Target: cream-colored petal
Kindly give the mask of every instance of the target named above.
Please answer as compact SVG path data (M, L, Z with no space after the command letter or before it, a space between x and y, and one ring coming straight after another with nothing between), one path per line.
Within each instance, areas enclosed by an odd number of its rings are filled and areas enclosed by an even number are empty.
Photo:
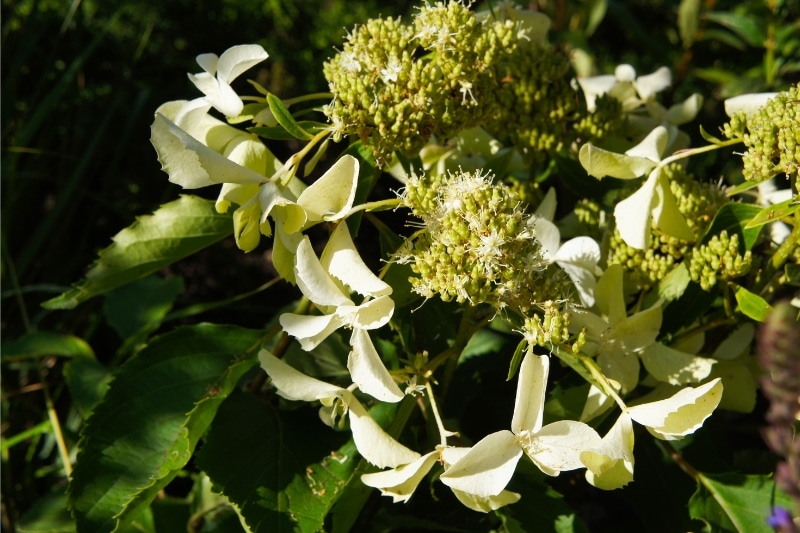
M251 45L237 45L230 48L221 55L216 66L217 76L220 80L229 83L257 64L265 60L269 57L268 53L259 45L249 44Z
M336 228L331 235L328 243L320 259L321 264L331 275L358 293L365 296L377 296L392 294L392 287L376 276L364 263L353 242L346 223L342 222Z
M580 458L586 469L586 480L595 487L605 490L613 490L623 487L633 480L634 454L633 456L634 437L631 419L626 413L622 413L614 425L603 438L599 446L593 449L581 452Z
M594 429L584 423L570 420L563 420L543 426L540 431L533 435L529 445L524 446L525 451L531 460L547 475L556 476L559 472L573 470L584 467L580 459L580 452L599 446L601 439Z
M361 475L361 481L366 485L380 490L382 495L393 497L393 503L406 502L410 499L420 482L427 474L438 459L439 451L433 451L410 463L402 465L394 469Z
M305 236L296 250L295 275L298 286L306 297L317 305L326 306L334 306L353 305L352 301L344 294L334 282L326 270L321 264L314 251L309 238Z
M520 366L515 405L511 425L511 429L514 434L519 435L525 431L533 433L538 432L541 427L543 417L546 388L550 362L548 356L535 355L529 350L526 354Z
M614 213L616 226L626 244L637 249L647 249L651 232L651 213L658 201L655 190L661 170L657 168L650 173L648 178L639 190L615 206Z
M666 382L675 385L700 382L709 376L716 361L713 359L696 356L676 350L659 343L654 343L644 349L640 355L641 360L647 371L660 381Z
M346 396L346 389L312 378L295 369L282 361L266 350L260 350L258 357L262 367L270 377L280 396L292 400L313 401L325 398L340 398Z
M720 377L696 388L686 387L667 399L627 408L628 412L633 420L645 426L655 436L664 440L674 440L679 439L697 430L716 408L722 398L723 386Z
M440 476L440 480L451 488L482 497L496 496L501 493L513 475L518 461L522 454L522 450L517 441L517 437L509 431L504 430L488 435L476 444L459 460L449 468Z
M348 367L353 381L361 391L381 401L393 403L401 400L404 395L385 367L371 340L368 331L358 328L354 328L351 338L352 350L348 358Z
M356 446L360 454L369 462L381 468L393 468L413 462L420 458L420 454L403 446L382 429L372 418L363 406L354 397L349 404L349 414L350 426Z
M280 323L286 333L296 338L300 343L302 348L307 351L313 350L318 345L333 332L344 324L340 317L333 315L301 315L290 313L283 313L279 319Z
M305 190L297 199L297 203L303 207L308 214L308 223L312 224L323 220L330 221L338 220L351 209L354 199L358 182L359 164L357 159L349 155L344 155L321 177Z
M487 513L491 511L496 510L506 505L515 503L521 499L521 495L512 491L504 490L498 495L486 497L482 497L455 489L451 489L453 493L460 502L468 508L478 512Z

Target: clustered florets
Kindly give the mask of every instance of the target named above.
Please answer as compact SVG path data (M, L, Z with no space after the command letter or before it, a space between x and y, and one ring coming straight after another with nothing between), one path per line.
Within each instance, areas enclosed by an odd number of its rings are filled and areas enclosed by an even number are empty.
M785 173L792 180L800 179L800 90L796 84L788 90L780 93L769 101L755 113L748 115L741 113L734 115L728 123L723 126L723 132L727 138L743 137L747 150L743 155L743 175L747 181L761 182L779 173Z
M570 291L568 281L558 268L543 260L541 248L535 237L532 217L526 213L518 195L505 185L493 182L489 174L459 172L440 176L410 177L404 199L413 214L423 220L427 229L414 239L410 249L400 259L411 263L411 268L417 276L411 279L413 290L428 298L437 294L445 301L469 302L474 305L487 302L499 308L509 307L523 314L527 313L536 302L565 299Z
M531 36L529 28L515 19L480 17L458 2L438 3L421 7L409 24L393 19L372 19L349 34L341 52L324 65L324 72L335 100L324 109L339 134L353 135L372 148L380 165L389 162L394 151L417 153L432 137L446 139L467 128L481 126L498 136L509 137L534 159L563 147L565 118L573 118L576 107L574 94L568 83L569 59Z
M722 230L720 234L712 237L709 242L696 248L691 254L688 265L689 272L692 280L700 284L703 289L707 291L714 287L719 279L727 280L745 275L750 269L752 261L751 252L747 251L742 254L739 248L739 239L738 234L728 235L727 230Z
M686 172L681 164L667 165L663 170L670 184L670 188L676 199L679 208L694 236L693 241L685 241L667 235L654 226L650 228L652 237L649 248L643 250L635 249L624 242L618 230L614 231L610 238L608 264L620 264L630 273L632 282L639 288L648 288L657 283L679 263L681 262L703 235L716 211L728 201L722 190L714 184L700 182Z

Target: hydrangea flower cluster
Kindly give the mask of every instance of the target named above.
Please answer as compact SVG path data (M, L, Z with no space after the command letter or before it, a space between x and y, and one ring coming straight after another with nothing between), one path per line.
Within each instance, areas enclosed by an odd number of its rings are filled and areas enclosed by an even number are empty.
M578 79L588 113L582 116L569 81L569 62L545 43L546 18L503 5L494 19L453 1L423 6L408 25L394 19L374 19L352 31L340 52L324 66L334 100L324 110L331 124L313 132L298 125L276 95L251 97L248 109L229 83L268 55L256 45L237 46L220 56L198 56L203 72L189 77L205 95L193 101L168 102L157 110L151 138L169 180L189 189L221 184L216 208L223 213L233 206L234 237L243 251L255 250L263 236L273 236L272 259L281 276L297 286L303 298L294 310L279 315L280 330L310 353L342 329L349 330L346 386L325 382L288 365L277 348L260 350L259 360L277 394L287 399L321 403L322 421L334 428L348 424L360 455L381 471L364 474L360 480L398 502L407 502L426 475L440 464L440 479L468 508L487 513L521 498L506 488L524 454L547 476L584 468L588 483L610 491L633 481L634 421L662 440L676 440L696 431L724 399L719 355L702 352L703 343L669 343L662 331L665 302L660 292L647 292L683 263L703 289L748 273L752 253L724 230L698 247L719 208L729 201L717 186L697 182L678 162L689 140L677 127L694 117L702 101L696 95L666 110L654 96L672 82L667 68L639 77L630 65L621 65L613 75ZM356 247L347 221L354 213L388 208L408 209L416 229L390 259L411 265L410 289L421 296L489 310L522 337L517 353L518 381L510 427L479 438L472 446L455 446L436 406L434 374L454 348L429 360L426 352L402 354L411 364L401 368L387 366L370 334L394 324L396 287L369 269ZM734 115L725 134L745 137L751 175L797 174L797 88L750 115ZM572 221L557 219L556 188L540 193L529 163L571 148L590 176L644 181L612 208L590 199L579 200ZM395 199L358 203L360 159L342 154L310 185L297 175L301 160L319 143L319 162L330 138L355 137L371 149L375 161L404 182L405 191ZM396 403L413 394L435 417L439 445L423 454L392 437L370 417L367 407L376 402ZM552 354L576 370L590 385L579 420L542 421ZM284 163L277 159L258 136L265 124L292 132L308 145ZM329 230L323 251L318 255L308 230L317 224ZM592 423L617 408L616 421L603 437ZM422 166L406 173L394 155L410 152ZM255 127L246 132L212 116L212 109L239 124L252 121ZM612 138L629 144L623 154L599 146ZM658 386L652 397L637 394L643 384ZM451 345L462 348L469 339L460 337ZM575 138L591 141L577 148ZM628 298L631 285L639 297Z

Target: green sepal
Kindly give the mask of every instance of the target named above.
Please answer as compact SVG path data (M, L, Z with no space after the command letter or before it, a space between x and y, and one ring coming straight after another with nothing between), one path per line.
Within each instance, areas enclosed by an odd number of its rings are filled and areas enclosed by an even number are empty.
M278 97L273 94L268 94L267 99L270 109L278 122L284 129L294 137L301 140L311 140L314 136L299 125L283 102Z

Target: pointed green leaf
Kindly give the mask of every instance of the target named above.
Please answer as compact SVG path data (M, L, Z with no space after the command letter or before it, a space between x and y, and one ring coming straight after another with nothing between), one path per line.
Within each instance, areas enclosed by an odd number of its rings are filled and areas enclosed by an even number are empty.
M800 210L800 203L792 197L784 201L764 208L753 217L744 227L745 230L757 227L789 216Z
M715 22L729 29L746 41L749 46L756 47L763 47L766 39L763 29L758 26L760 19L742 14L730 12L707 12L703 14L703 19Z
M658 288L658 296L668 301L671 301L681 297L686 290L691 280L688 269L683 262L667 274L660 282Z
M46 309L71 309L94 296L99 295L143 277L198 251L232 234L233 228L230 214L218 214L214 207L214 202L194 196L187 195L160 207L151 215L139 217L136 222L113 237L111 245L100 252L98 258L84 279L67 292L42 304Z
M700 133L704 140L712 144L721 144L723 141L707 132L700 124L699 129Z
M784 268L787 279L787 283L794 285L800 285L800 265L792 263L787 263Z
M772 309L768 302L759 296L742 287L737 285L735 291L735 297L739 306L739 310L748 317L761 322L765 320L767 315Z
M171 310L173 302L183 290L183 280L179 277L165 279L154 276L150 276L116 289L106 295L104 310L109 323L123 340L131 336L144 327L151 331L156 329L166 314Z
M689 48L694 41L697 33L700 8L701 4L700 0L681 0L678 10L678 26L681 39L684 48Z
M212 425L198 459L198 466L208 474L216 490L225 495L238 509L253 533L272 532L278 533L295 531L314 532L322 529L322 522L348 480L357 462L355 448L351 441L341 445L345 433L337 433L324 427L313 409L303 409L287 413L278 411L256 396L239 393L230 396L220 409L219 415Z
M296 139L307 140L314 135L330 127L326 124L314 121L296 121L295 123L302 131L301 138L282 126L266 127L255 127L249 128L246 130L268 140L289 140Z
M768 476L733 474L700 474L698 478L698 489L689 501L689 508L692 518L702 520L714 531L724 531L756 533L770 533L774 530L765 521L772 513L772 505L778 505L785 508L791 508L792 503L789 497L780 491L776 491L774 481Z
M206 431L219 405L233 389L243 374L256 364L255 351L262 332L233 327L202 324L197 326L181 328L157 338L134 358L120 368L104 399L95 410L83 430L76 464L69 489L69 501L80 531L90 533L116 531L141 509L146 508L161 489L167 485L190 459L199 438Z
M283 102L278 97L273 94L268 94L267 99L270 109L278 122L286 131L294 137L301 140L311 140L314 136L299 125Z
M2 343L2 359L5 363L10 360L27 359L34 359L47 356L56 356L94 359L94 352L86 341L78 337L46 331L38 331L24 335L16 341Z

